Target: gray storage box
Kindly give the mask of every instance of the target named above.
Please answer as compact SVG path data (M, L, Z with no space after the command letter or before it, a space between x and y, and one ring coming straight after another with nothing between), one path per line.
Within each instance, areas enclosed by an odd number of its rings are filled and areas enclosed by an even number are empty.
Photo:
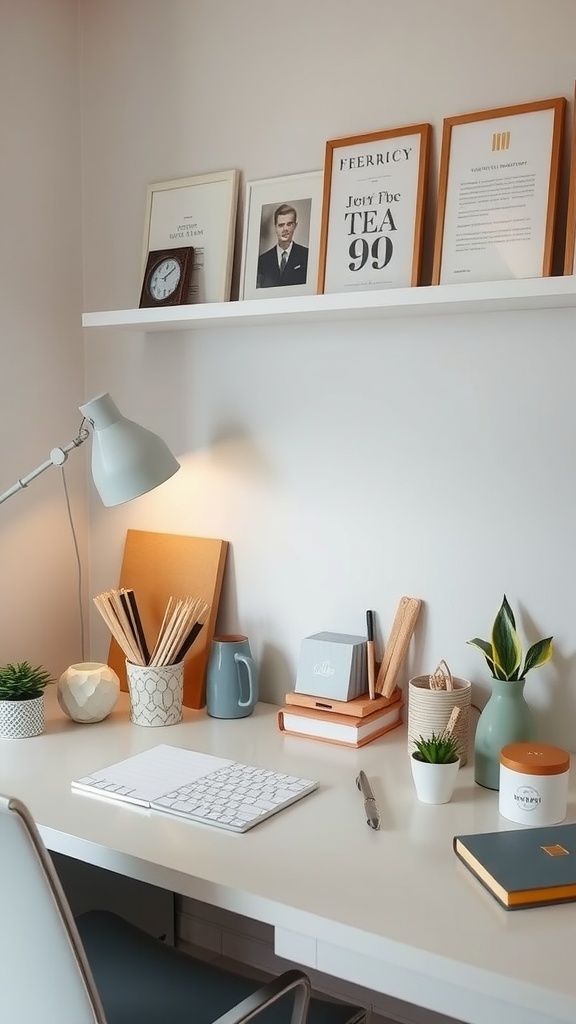
M351 700L367 691L366 637L346 634L327 632L321 632L302 639L295 689L296 692L345 701Z

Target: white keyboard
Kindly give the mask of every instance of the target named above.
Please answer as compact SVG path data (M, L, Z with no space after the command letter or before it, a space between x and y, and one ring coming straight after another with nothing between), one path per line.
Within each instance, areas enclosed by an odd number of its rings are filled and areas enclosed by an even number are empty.
M183 785L151 802L151 808L183 816L193 821L237 832L244 832L312 792L319 786L317 782L238 763L234 762Z

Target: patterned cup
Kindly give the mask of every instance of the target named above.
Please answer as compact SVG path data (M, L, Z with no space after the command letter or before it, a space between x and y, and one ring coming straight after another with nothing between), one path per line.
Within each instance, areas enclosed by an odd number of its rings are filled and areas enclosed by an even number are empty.
M177 724L182 718L184 663L164 666L139 666L127 661L126 666L131 708L131 720L134 724L153 727Z

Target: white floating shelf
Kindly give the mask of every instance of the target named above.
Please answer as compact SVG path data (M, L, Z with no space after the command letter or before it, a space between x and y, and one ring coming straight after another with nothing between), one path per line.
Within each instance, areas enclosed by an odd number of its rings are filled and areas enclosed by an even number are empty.
M227 326L263 326L285 324L457 314L576 306L576 276L565 276L470 284L447 285L318 295L199 304L150 309L138 309L83 313L82 322L84 328L114 328L145 333L202 329Z

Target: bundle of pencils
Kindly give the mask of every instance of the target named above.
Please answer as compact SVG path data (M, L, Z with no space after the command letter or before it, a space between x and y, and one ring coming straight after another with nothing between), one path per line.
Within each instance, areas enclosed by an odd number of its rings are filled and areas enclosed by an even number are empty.
M102 593L94 598L94 603L128 660L137 665L162 666L181 663L203 626L210 606L200 598L187 597L180 600L170 596L154 648L150 654L146 640L134 592L130 589L123 588Z

